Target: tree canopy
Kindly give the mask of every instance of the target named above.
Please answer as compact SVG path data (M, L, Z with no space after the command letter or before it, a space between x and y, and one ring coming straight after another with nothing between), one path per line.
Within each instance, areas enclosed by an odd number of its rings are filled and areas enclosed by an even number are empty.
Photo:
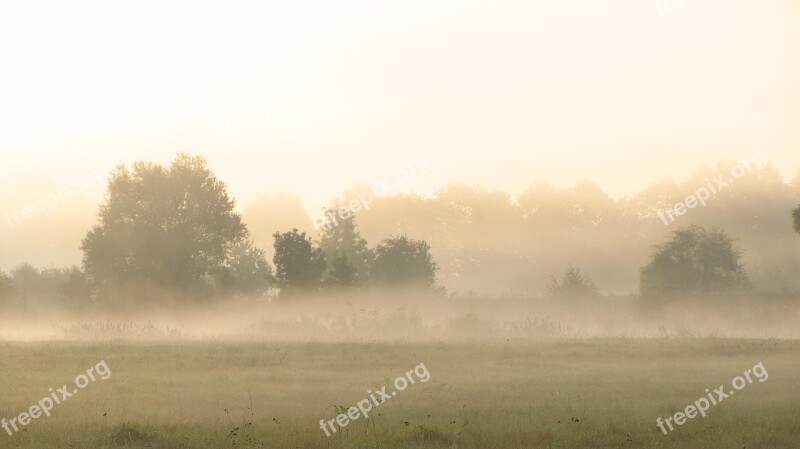
M800 233L800 206L799 206L793 211L794 227L795 231L799 233Z
M0 270L0 301L4 300L13 295L14 289L13 285L12 280L7 274Z
M275 277L283 293L295 293L301 291L311 291L320 288L326 268L326 260L324 252L307 237L305 232L299 232L296 228L289 232L274 234L274 255L273 260L275 267Z
M398 287L409 287L427 290L434 290L436 286L436 272L438 268L430 253L430 247L425 241L410 239L404 236L393 236L383 240L375 250L375 257L372 269L372 277L374 281L387 286Z
M365 283L369 277L373 256L372 251L368 248L366 240L362 238L357 228L353 214L346 217L338 217L335 223L329 222L322 228L320 238L320 247L324 252L329 263L329 269L333 278L339 282L348 277L346 264L354 270L352 283ZM336 213L337 209L333 208L325 211L328 215Z
M693 225L673 232L673 237L665 243L657 246L651 262L641 270L641 295L646 296L654 296L674 294L713 294L735 291L750 287L748 278L740 261L741 253L724 231L717 229L708 229Z
M258 252L242 249L242 245L249 246L248 230L234 209L236 203L228 195L225 184L215 177L203 158L180 153L169 167L147 162L135 162L130 169L119 165L109 182L106 200L100 207L99 223L89 231L82 243L84 269L95 287L105 291L125 291L126 287L139 289L149 286L175 293L196 296L212 295L220 286L245 275L236 271L246 265L251 274L256 270L264 274L262 261L236 262L237 257L259 258Z
M550 288L550 292L553 296L561 298L572 298L593 297L599 294L596 284L590 279L582 275L580 269L574 266L569 265L560 282L556 277L551 277Z

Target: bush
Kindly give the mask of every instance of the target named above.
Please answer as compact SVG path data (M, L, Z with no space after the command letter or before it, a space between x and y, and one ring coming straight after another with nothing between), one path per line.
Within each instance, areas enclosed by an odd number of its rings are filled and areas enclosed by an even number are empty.
M393 236L382 241L380 245L375 249L375 257L372 269L373 280L379 285L393 287L408 287L431 291L436 291L436 274L438 267L430 253L430 246L423 240L416 240L403 236Z
M275 267L275 277L282 290L282 294L317 290L321 286L323 277L327 264L324 252L307 237L305 232L300 233L296 228L289 232L274 234L274 255L273 260Z
M555 297L560 298L571 298L594 297L598 296L599 292L595 283L590 279L583 276L578 268L570 265L567 269L560 283L555 277L551 277L551 281L549 289L551 294Z
M12 279L7 274L0 270L0 301L6 300L12 296L14 292L14 288Z
M668 242L657 246L651 262L641 270L640 287L642 296L658 296L680 294L690 295L697 294L720 294L745 289L751 287L748 278L740 262L741 251L735 247L733 241L722 230L714 229L708 230L698 226L690 226L676 231Z

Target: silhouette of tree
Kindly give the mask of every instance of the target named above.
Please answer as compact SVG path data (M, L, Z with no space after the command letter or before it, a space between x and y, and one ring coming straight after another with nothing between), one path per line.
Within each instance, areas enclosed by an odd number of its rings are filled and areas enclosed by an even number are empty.
M345 218L337 216L336 221L329 220L323 223L320 238L320 246L330 263L329 270L334 271L333 263L343 257L350 266L355 270L353 282L363 283L368 279L370 266L373 258L372 252L368 249L366 241L361 236L354 221L354 215ZM337 212L335 208L324 210L328 216ZM339 269L345 268L341 265ZM343 261L339 261L340 266Z
M273 272L264 255L264 251L255 247L252 240L244 239L233 245L230 258L225 271L226 275L224 284L224 288L229 292L237 294L264 294L274 282Z
M357 269L351 264L346 256L340 255L331 261L326 279L326 283L330 286L335 288L348 287L354 286L356 283Z
M794 224L794 228L796 232L800 233L800 206L793 211Z
M326 268L326 260L324 252L307 237L305 232L300 233L296 228L289 232L273 234L275 254L273 260L275 267L275 277L282 290L282 294L291 294L301 291L309 291L318 289L321 285L323 274Z
M599 293L596 284L590 279L583 276L578 268L570 265L567 269L560 283L555 277L551 277L550 288L549 288L552 295L559 298L566 298L570 299L577 298L598 296Z
M59 288L59 292L62 298L68 305L75 306L81 306L86 305L87 300L94 299L92 295L93 294L92 287L87 277L85 272L78 267L74 266L63 270L64 279Z
M393 236L382 241L380 245L375 249L375 260L372 268L373 280L380 285L396 287L410 287L433 291L436 287L436 272L438 268L430 253L430 247L425 241L409 239L405 236Z
M11 277L2 271L0 271L0 301L5 300L9 298L13 295L14 291L13 281L12 281Z
M236 265L234 258L247 252L234 252L233 247L247 243L248 232L239 215L234 212L235 202L228 196L225 184L216 178L203 158L180 153L169 167L146 162L137 162L129 169L124 166L118 167L109 182L107 198L100 208L99 216L100 224L89 231L82 243L84 269L96 288L107 291L132 293L131 288L141 297L143 288L152 287L178 295L208 296L214 293L214 287L224 283L225 279L238 276L230 273L231 267Z
M249 204L245 207L242 213L242 220L247 225L255 246L264 250L266 259L271 260L273 256L273 233L297 227L302 232L307 232L310 236L315 233L314 224L304 208L300 197L281 193L279 194L260 194Z
M5 291L6 296L13 296L21 303L33 306L85 306L92 295L84 274L78 267L52 268L39 269L29 264L23 264L14 269L10 276L0 273L0 300L3 296Z
M711 294L735 291L749 287L748 278L740 262L741 253L734 245L732 240L721 230L714 229L710 230L697 226L691 226L674 231L672 239L665 243L656 247L656 251L651 262L641 270L640 287L643 296L653 296L675 294Z

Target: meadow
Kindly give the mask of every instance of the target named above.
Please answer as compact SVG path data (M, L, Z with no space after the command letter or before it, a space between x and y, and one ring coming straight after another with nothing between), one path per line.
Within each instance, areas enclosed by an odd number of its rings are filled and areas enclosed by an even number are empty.
M113 374L106 380L94 382L65 402L55 406L50 417L40 417L12 436L0 432L0 448L257 448L503 448L800 448L800 343L792 340L766 339L682 338L615 339L599 338L558 338L418 343L341 343L225 341L190 341L0 342L1 416L10 419L48 395L48 388L57 388L104 360ZM430 381L415 384L373 409L369 419L359 418L327 438L318 421L334 419L337 414L393 380L423 362L430 373ZM666 435L656 425L656 417L669 417L705 395L705 389L731 385L731 379L761 361L769 374L767 381L749 384L739 392Z

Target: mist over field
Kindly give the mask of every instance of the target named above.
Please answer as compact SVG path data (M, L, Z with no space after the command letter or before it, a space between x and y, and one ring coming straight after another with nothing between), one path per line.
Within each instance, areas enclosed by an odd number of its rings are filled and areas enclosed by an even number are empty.
M752 166L736 179L731 174L742 162L730 161L697 170L683 182L662 181L630 197L613 199L588 180L567 189L536 181L519 195L457 184L445 186L430 196L382 193L375 186L358 185L331 199L328 207L314 214L306 211L299 198L287 194L258 196L251 204L237 208L234 198L224 196L230 219L238 223L252 254L245 257L232 254L239 242L223 243L220 267L205 267L187 295L189 273L165 264L191 265L193 247L184 238L188 228L210 227L182 206L172 209L178 191L147 191L144 178L135 180L143 196L136 205L116 204L115 191L128 169L98 176L97 184L110 182L101 211L119 208L117 220L134 220L144 213L161 213L152 224L123 228L123 240L140 238L140 243L110 242L140 255L141 265L106 254L99 272L93 273L85 241L88 226L98 226L97 211L89 211L89 201L66 199L30 219L4 228L4 235L24 249L27 242L49 242L50 251L34 244L28 251L34 261L56 256L60 248L76 247L75 255L59 255L75 265L29 264L11 249L3 257L20 262L8 268L3 335L29 339L78 337L73 327L127 322L154 325L162 336L246 338L310 339L321 332L336 340L412 339L477 337L504 338L528 319L553 328L548 336L662 336L673 333L697 336L796 337L798 311L795 306L800 272L800 239L793 229L791 211L800 201L799 178L785 181L760 150L750 155ZM692 256L674 267L661 268L658 292L644 292L644 268L658 259L658 246L692 227L719 231L729 244ZM376 249L392 236L405 236L429 246L418 273L419 260L387 259L386 273L371 274ZM306 260L278 261L281 268L310 278L292 279L292 272L275 277L275 233L287 233L293 228L307 235L292 244L318 251L324 265L316 269L310 252ZM678 214L668 210L701 189L708 191L707 204ZM720 173L729 184L712 197L710 180ZM415 162L420 176L433 173L434 168L424 156ZM342 280L334 263L340 256L353 274ZM717 279L697 279L682 270L710 271ZM204 175L217 183L223 196L225 187L208 166ZM63 235L50 230L77 228L82 221L86 228ZM125 285L126 293L112 292L108 282ZM104 273L105 265L121 264L118 273ZM678 247L669 257L684 257L688 248ZM389 279L386 275L409 270L404 279ZM206 164L198 156L181 156L187 162ZM186 220L171 232L164 223ZM173 248L151 245L157 237ZM162 226L158 237L147 226ZM194 235L213 242L218 236ZM732 278L739 273L747 280L740 283ZM404 324L384 327L397 318ZM164 202L153 212L149 203ZM348 203L361 210L351 213ZM161 270L173 270L169 278Z
M733 4L722 0L610 2L536 0L531 2L183 2L134 4L33 2L0 4L0 293L0 448L482 448L797 448L800 383L800 59L800 8L791 0Z

